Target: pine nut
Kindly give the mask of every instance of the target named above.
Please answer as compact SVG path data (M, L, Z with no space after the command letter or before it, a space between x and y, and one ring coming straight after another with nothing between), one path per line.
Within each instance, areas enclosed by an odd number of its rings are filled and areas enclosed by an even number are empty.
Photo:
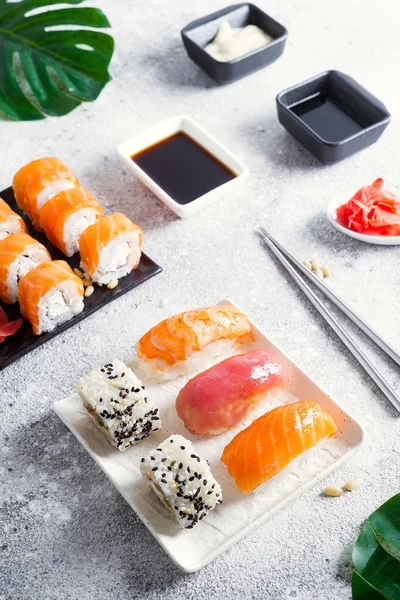
M110 289L110 290L115 288L118 284L118 280L114 280L110 281L107 285L107 288Z
M324 278L324 274L322 270L323 269L317 268L319 269L315 270L315 275L321 280L325 279Z
M324 266L323 265L322 270L324 277L331 277L332 275L332 273L329 267Z
M78 268L74 268L73 270L76 275L80 278L83 279L84 277L84 275Z
M325 488L324 492L327 496L334 497L338 497L342 495L343 494L343 490L340 487L336 486L329 486Z
M89 285L86 289L84 294L86 298L92 295L94 291L94 287L91 285Z
M304 265L311 270L312 268L312 264L310 260L306 259L304 259L303 262Z
M92 281L89 279L85 278L82 280L82 284L83 282L84 287L88 287L92 285Z
M321 268L320 262L317 258L313 258L311 263L312 267L312 268L315 272L316 270Z
M351 491L355 489L359 486L361 482L361 478L358 477L345 483L344 488L347 491Z

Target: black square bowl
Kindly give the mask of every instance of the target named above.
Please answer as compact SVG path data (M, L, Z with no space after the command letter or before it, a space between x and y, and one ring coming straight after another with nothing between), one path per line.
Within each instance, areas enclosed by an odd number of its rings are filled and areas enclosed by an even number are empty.
M243 3L230 6L192 22L185 27L181 32L183 42L189 56L197 64L210 76L220 84L228 83L241 78L276 61L284 50L288 33L283 26L253 4ZM249 24L257 25L274 39L270 44L251 52L244 56L228 62L222 62L215 59L205 51L204 47L214 39L222 21L226 21L233 27L243 27Z
M390 122L390 114L384 104L348 75L336 70L329 70L280 93L276 98L278 117L281 124L324 164L335 163L375 143Z

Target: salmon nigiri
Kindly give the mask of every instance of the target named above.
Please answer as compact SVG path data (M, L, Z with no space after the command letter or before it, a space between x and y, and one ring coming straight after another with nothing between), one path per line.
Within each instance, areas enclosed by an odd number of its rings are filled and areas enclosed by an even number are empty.
M0 197L0 240L14 233L24 232L25 234L27 231L26 226L22 218L10 208L10 206Z
M0 299L9 304L15 303L18 298L18 288L20 280L31 270L41 263L50 260L50 255L47 250L41 243L25 233L14 233L0 241Z
M47 261L42 263L22 278L19 287L19 301L22 315L30 321L35 335L54 330L57 326L67 321L75 315L80 313L84 307L83 300L84 290L82 280L76 276L66 261Z
M57 158L42 158L31 162L20 169L13 178L13 188L15 197L18 205L29 217L37 230L42 231L42 227L40 223L40 211L43 205L51 198L63 190L71 189L79 184L75 174Z
M166 319L154 327L143 336L137 344L137 355L140 368L154 376L164 379L170 379L194 370L199 366L204 366L204 359L224 358L233 353L236 343L252 340L252 328L247 316L235 307L220 305L201 309L195 309Z
M81 267L87 277L101 285L115 281L135 270L140 262L142 241L142 229L122 213L116 213L99 219L94 224L87 227L80 237L79 246L81 257Z
M332 416L316 402L306 400L291 404L277 407L254 421L249 427L238 433L224 449L221 459L228 469L229 473L241 491L248 494L281 471L295 458L308 449L314 446L322 439L336 433L337 428Z
M286 367L280 357L272 352L262 349L244 353L226 359L194 377L179 392L176 402L177 413L191 433L202 435L209 434L216 435L232 428L245 418L272 390L285 387L289 379Z
M79 249L79 240L84 230L89 226L95 223L98 218L102 216L103 212L102 208L93 195L84 188L78 186L69 190L64 190L46 202L40 211L40 220L48 239L68 257L73 256Z

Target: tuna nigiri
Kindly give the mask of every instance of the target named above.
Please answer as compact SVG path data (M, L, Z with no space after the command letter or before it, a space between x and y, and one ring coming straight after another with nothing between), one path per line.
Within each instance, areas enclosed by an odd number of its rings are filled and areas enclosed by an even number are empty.
M98 218L102 216L103 212L102 208L92 194L82 187L78 186L70 190L64 190L46 202L40 211L40 221L49 240L67 256L69 257L76 253L79 249L79 240L83 231L89 226L95 223Z
M0 298L6 303L11 304L17 301L18 297L18 288L20 280L31 270L41 263L47 261L51 258L46 248L39 242L25 233L15 233L0 241Z
M107 284L114 280L118 280L137 268L141 257L142 229L122 213L114 213L114 214L101 218L94 224L85 229L80 238L79 245L81 256L81 267L89 278L100 285Z
M9 235L15 233L23 232L26 233L27 231L26 226L22 218L10 208L10 206L0 197L0 240L3 239Z
M275 354L266 350L261 349L230 357L196 376L183 387L176 400L176 408L178 415L183 421L187 429L192 433L201 435L210 434L215 435L232 428L245 418L247 414L261 402L271 390L284 387L288 380L287 370L281 359Z
M30 321L35 335L50 331L82 311L84 306L83 301L84 290L82 280L74 274L67 262L63 261L47 261L42 263L22 278L19 288L19 301L22 315Z
M204 366L204 359L213 362L216 357L223 358L233 353L237 343L244 342L252 339L252 333L251 325L246 315L234 307L222 305L192 310L166 319L154 327L143 336L136 345L139 367L150 374L163 379L171 379L194 370L200 366Z
M37 230L42 231L40 220L40 211L43 205L51 198L63 190L71 189L79 184L75 174L68 168L58 158L42 158L31 162L20 169L13 178L13 188L15 197L18 205L31 219Z
M228 469L229 473L241 491L248 494L281 471L296 457L306 450L314 446L322 439L336 433L337 428L332 416L316 402L308 401L301 401L291 404L277 407L254 421L249 427L237 434L224 450L221 459Z

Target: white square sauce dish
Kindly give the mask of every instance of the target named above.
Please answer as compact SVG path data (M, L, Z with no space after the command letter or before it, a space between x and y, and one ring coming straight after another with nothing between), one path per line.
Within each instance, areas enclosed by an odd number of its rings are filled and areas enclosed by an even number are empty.
M118 151L123 160L143 184L147 186L158 198L180 217L186 217L192 215L219 198L227 197L237 185L247 179L249 172L246 166L212 136L190 118L184 115L178 115L154 126L149 129L126 140L118 146Z

